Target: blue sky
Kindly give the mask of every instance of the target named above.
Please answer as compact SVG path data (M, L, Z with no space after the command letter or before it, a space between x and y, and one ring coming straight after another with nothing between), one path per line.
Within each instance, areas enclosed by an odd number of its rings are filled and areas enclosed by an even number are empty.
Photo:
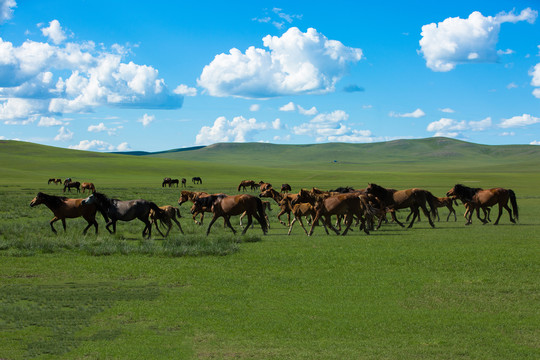
M371 2L363 1L242 1L234 2L212 1L191 2L183 1L132 2L59 0L55 2L0 0L0 139L15 139L60 147L99 151L137 150L156 151L222 142L265 142L287 144L334 142L374 142L400 139L444 136L484 144L540 144L540 3L536 1Z

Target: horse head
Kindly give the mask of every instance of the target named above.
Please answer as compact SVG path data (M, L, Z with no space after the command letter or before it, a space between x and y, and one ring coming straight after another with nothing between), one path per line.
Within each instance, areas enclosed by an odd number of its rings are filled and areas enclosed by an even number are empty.
M39 205L43 203L44 194L42 192L38 192L38 193L35 198L31 201L30 206L33 207Z

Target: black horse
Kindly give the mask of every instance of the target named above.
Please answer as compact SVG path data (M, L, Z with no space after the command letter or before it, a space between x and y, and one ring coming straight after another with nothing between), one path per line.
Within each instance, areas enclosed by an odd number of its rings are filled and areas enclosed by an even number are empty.
M199 177L193 177L192 180L193 183L196 184L202 184L202 179Z
M149 214L151 209L154 210L158 218L162 218L162 210L153 202L141 199L124 201L109 198L104 194L96 192L92 194L81 202L84 204L96 204L98 209L108 215L110 219L106 225L106 228L111 234L116 232L116 222L119 220L126 221L130 221L136 218L145 223L145 227L142 233L144 237L147 231L149 239L151 235L151 224L149 220ZM112 225L113 229L112 232L109 227Z

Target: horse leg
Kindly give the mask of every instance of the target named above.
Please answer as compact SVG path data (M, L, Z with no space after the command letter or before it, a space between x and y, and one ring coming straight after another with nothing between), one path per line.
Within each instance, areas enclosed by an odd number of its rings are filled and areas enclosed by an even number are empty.
M184 234L184 233L178 220L177 220L173 218L172 221L174 221L178 226L182 234Z
M52 228L53 233L57 234L57 232L54 227L53 224L55 222L61 219L59 219L59 218L55 216L50 222L51 230Z
M503 207L501 203L499 203L499 211L498 216L495 222L494 221L494 225L498 225L499 220L502 215L503 209ZM510 215L511 217L511 214Z
M421 208L423 212L428 219L428 221L431 227L433 228L435 227L433 222L427 209L425 205L422 205ZM437 211L437 215L438 217L438 213ZM418 209L417 212L419 213Z
M61 219L64 231L65 233L66 231L66 222L65 218L63 218ZM501 211L502 213L502 210Z
M512 223L516 223L515 219L512 216L512 211L509 207L508 204L504 204L503 206L507 211L509 214L510 220Z
M116 231L116 220L112 220L112 218L106 225L106 229L110 232L108 233L114 234ZM111 224L113 228L112 232L109 227L111 226Z
M242 220L246 215L247 213L245 210L240 216L239 221L239 225L243 228L244 228Z
M158 232L162 237L166 237L167 235L163 235L163 234L159 228L157 219L152 219L154 220L151 220L150 226L151 228L152 224L155 224L155 227ZM168 234L168 232L166 233Z
M96 227L96 235L97 233L97 221L96 223L95 219L86 219L88 223L88 224L83 231L83 235L86 235L88 229L93 225Z
M344 231L341 235L344 236L346 235L350 228L352 224L353 220L353 215L351 214L347 214L346 216L345 214L345 219L346 227Z
M283 208L277 216L277 218L280 223L281 224L285 226L291 226L286 224L280 219L280 216L286 213L286 210L284 209Z
M413 217L408 227L406 228L412 228L413 225L415 220L419 215L419 213L418 208L411 208L411 212L413 213Z
M484 216L484 219L480 218L480 207L478 207L477 209L476 207L477 217L480 221L482 221L483 224L486 224L488 222L485 218ZM502 212L502 209L498 209L500 210L499 213L499 218Z
M232 226L230 222L230 217L228 216L224 216L224 221L227 227L228 226L233 232L233 234L236 234L236 231ZM245 232L249 226L249 223L244 230L242 233L243 234L245 234ZM248 216L248 224L249 222L250 218Z
M213 224L217 219L219 217L218 215L214 215L212 219L209 224L206 234L208 236L210 232L210 230ZM228 221L226 216L224 217L226 222ZM233 231L234 233L234 228Z
M400 222L397 218L395 214L395 212L391 212L391 216L393 221L397 223L399 226L404 227L405 227L403 223Z
M252 215L248 213L247 215L248 219L248 222L246 226L242 232L242 235L244 235L252 224L253 223L252 219Z

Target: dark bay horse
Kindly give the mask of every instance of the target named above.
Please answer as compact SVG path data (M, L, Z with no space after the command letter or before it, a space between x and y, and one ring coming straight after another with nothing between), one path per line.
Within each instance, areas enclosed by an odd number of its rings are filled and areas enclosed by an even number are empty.
M59 178L51 178L48 180L48 184L52 183L56 184L55 185L63 183L61 182L63 181Z
M101 193L95 192L81 202L84 204L95 204L99 210L105 213L110 219L107 223L106 228L111 234L116 232L116 223L118 220L125 221L130 221L136 218L143 222L145 226L142 233L143 237L147 234L149 239L151 235L151 224L149 220L149 214L151 209L155 211L158 218L162 218L162 210L153 202L141 199L124 201L109 198L105 195ZM113 229L112 231L108 228L112 225Z
M64 230L66 232L66 218L72 218L83 217L88 222L88 226L83 230L83 234L86 234L87 230L94 224L96 235L98 232L98 224L95 218L97 207L91 204L83 204L83 199L74 199L46 194L39 192L35 198L31 201L30 206L33 207L44 203L53 213L54 217L50 222L51 230L56 234L57 232L52 224L61 219ZM104 219L108 222L106 214L102 212Z
M169 188L170 187L175 184L176 184L176 187L180 186L179 185L179 179L171 179L171 180L169 184Z
M499 205L499 213L494 225L497 225L503 212L503 208L507 210L511 222L515 223L519 216L516 196L513 190L501 188L481 189L471 188L461 184L456 184L452 189L447 192L447 196L455 196L468 206L469 214L466 225L472 224L472 217L474 210L477 210L477 216L484 224L488 222L486 219L481 219L478 210L481 209L485 210L495 205ZM509 199L512 205L512 209L509 208L508 203ZM512 217L512 210L515 217L515 219Z
M292 189L290 185L286 183L285 183L281 185L281 191L282 193L286 193L290 191L292 191Z
M201 184L203 183L201 178L199 177L193 177L192 180L193 184Z
M182 178L181 181L182 188L183 186L185 189L186 185L186 181L187 182L186 178Z
M242 233L244 235L252 223L252 216L260 223L263 234L267 234L267 225L264 208L261 199L252 195L244 194L239 195L220 197L217 195L212 195L205 197L198 198L194 203L192 210L192 212L200 207L210 207L213 214L213 217L208 227L206 234L208 235L213 224L219 217L223 217L227 226L235 233L237 232L230 223L229 218L231 216L240 215L246 212L248 217L248 222Z
M78 193L79 191L80 193L80 182L76 181L77 182L73 182L69 181L71 182L65 182L64 185L63 192L65 192L67 188L68 192L72 191L71 190L71 188L76 188Z
M165 177L162 182L162 187L165 187L167 184L170 188L171 184L171 180L173 180L169 177Z
M377 197L384 208L388 207L395 210L410 208L413 213L413 217L408 227L409 228L413 227L414 222L419 215L419 209L421 209L427 218L431 227L435 227L428 210L426 206L426 202L430 207L432 216L436 217L436 207L435 203L436 197L429 191L415 188L403 190L388 189L378 185L370 183L366 189L366 193L371 194ZM391 212L392 219L403 228L405 226L397 220L394 212Z

